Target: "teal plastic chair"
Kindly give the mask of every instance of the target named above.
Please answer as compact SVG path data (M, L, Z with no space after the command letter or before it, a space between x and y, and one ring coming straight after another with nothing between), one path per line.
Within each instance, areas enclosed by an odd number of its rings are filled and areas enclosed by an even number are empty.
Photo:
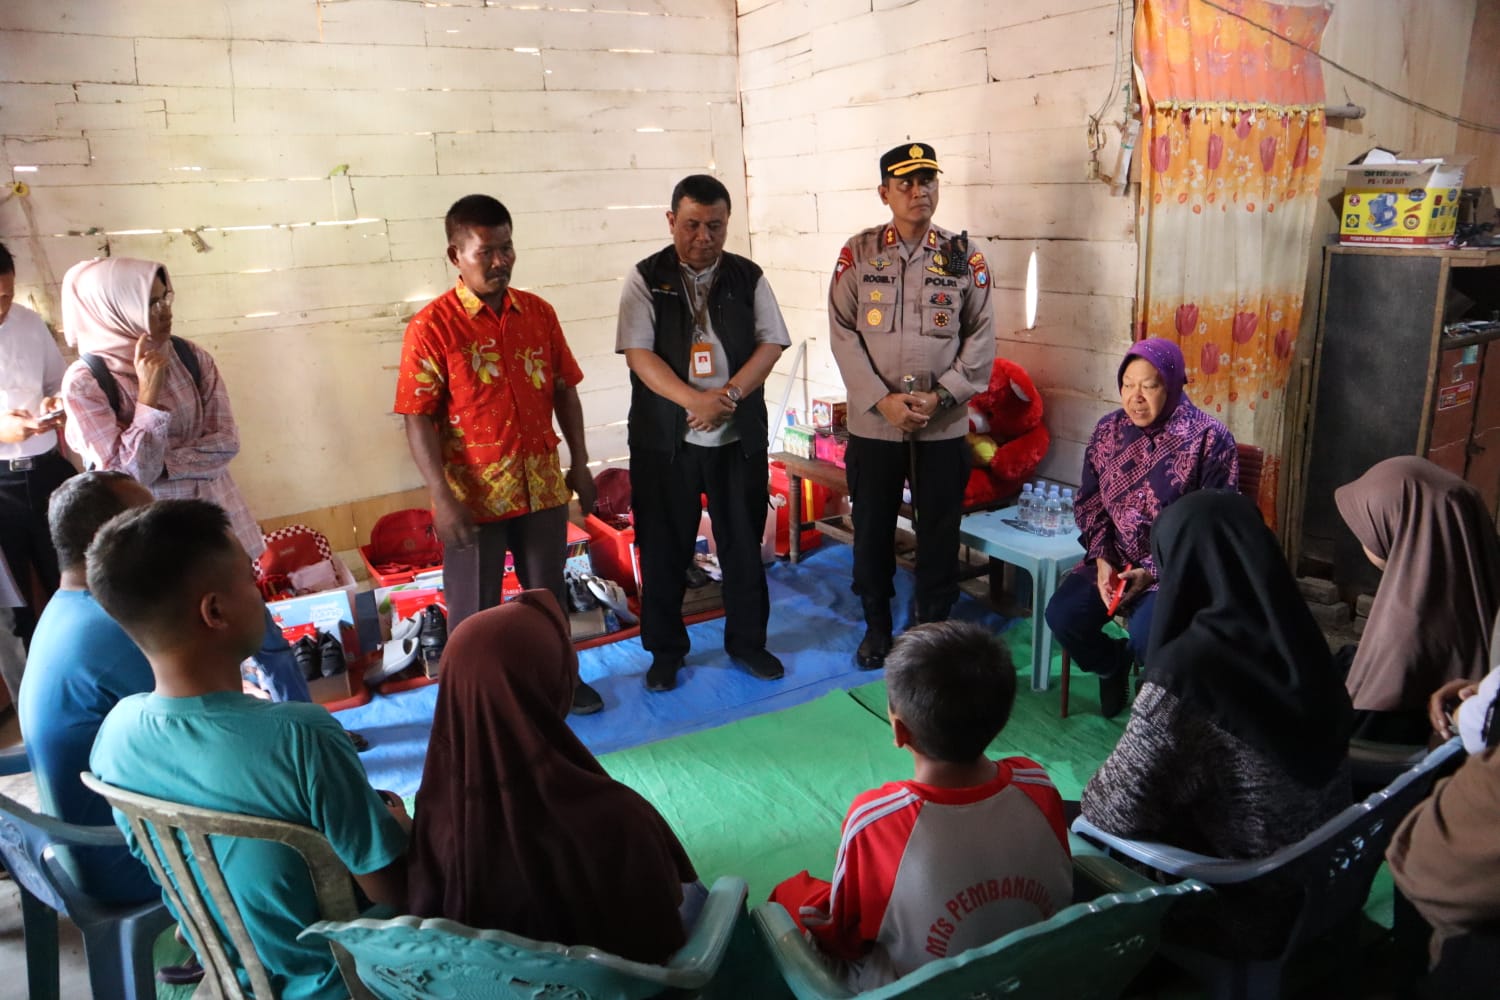
M984 946L929 963L886 986L855 994L833 970L831 965L806 938L780 903L763 903L751 913L789 987L799 1000L841 1000L857 996L864 1000L949 1000L972 997L1004 997L1008 1000L1094 999L1118 997L1156 951L1165 914L1180 900L1209 892L1203 885L1192 880L1159 886L1102 857L1074 857L1075 876L1116 891L1068 906L1045 921L1014 931Z
M1336 942L1323 952L1354 954L1357 921L1397 824L1428 794L1436 780L1459 763L1464 753L1456 738L1434 750L1388 786L1338 814L1302 840L1259 860L1233 860L1206 856L1157 842L1135 841L1100 830L1082 816L1072 824L1073 834L1172 877L1196 880L1210 886L1300 892L1300 904L1281 953L1269 958L1226 956L1191 947L1167 937L1162 946L1163 955L1206 983L1217 1000L1274 1000L1282 995L1286 967L1314 943Z
M58 913L70 917L83 935L93 997L150 1000L156 993L152 955L155 939L174 921L160 899L140 904L105 904L84 894L64 854L69 847L124 847L124 838L115 826L88 827L69 824L35 812L8 797L0 796L0 858L20 890L27 965L27 982L30 1000L59 1000Z
M472 1000L535 1000L566 997L570 1000L643 1000L669 990L692 993L705 988L720 966L738 915L742 913L747 889L743 878L721 877L712 887L686 944L663 966L634 962L589 947L540 942L505 932L475 929L444 919L407 916L386 920L319 921L303 931L299 938L318 937L343 948L353 958L361 984L379 1000L425 1000L436 997L463 997Z

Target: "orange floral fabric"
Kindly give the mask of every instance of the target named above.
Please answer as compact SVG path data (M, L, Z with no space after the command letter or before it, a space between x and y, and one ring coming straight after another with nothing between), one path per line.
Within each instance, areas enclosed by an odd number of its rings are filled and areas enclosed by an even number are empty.
M1259 446L1267 453L1258 504L1275 524L1283 439L1285 392L1300 322L1325 139L1323 81L1316 50L1329 14L1325 7L1291 7L1259 0L1223 0L1224 12L1202 0L1144 0L1135 25L1137 73L1144 85L1140 260L1136 336L1171 338L1184 350L1193 401L1226 423L1239 442Z
M447 484L480 523L563 505L571 499L556 451L560 440L553 428L554 394L558 386L574 386L582 380L581 371L566 342L554 310L543 298L511 288L498 315L458 281L457 286L425 307L410 322L405 332L394 411L437 418Z

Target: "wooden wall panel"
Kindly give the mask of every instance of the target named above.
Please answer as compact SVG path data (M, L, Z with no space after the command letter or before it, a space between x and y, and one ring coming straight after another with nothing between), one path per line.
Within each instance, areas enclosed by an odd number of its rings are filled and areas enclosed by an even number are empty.
M624 455L625 365L612 351L620 280L631 265L666 242L665 212L673 183L689 172L721 174L736 201L730 246L747 251L750 243L737 78L736 12L730 0L579 0L562 7L397 0L222 0L216 3L56 1L0 4L0 170L31 185L29 196L0 203L0 236L18 257L19 295L56 324L60 276L77 260L102 253L162 260L177 285L176 329L213 351L231 388L243 445L232 469L259 517L345 509L355 499L394 496L420 484L391 405L402 330L413 312L452 284L441 217L458 196L485 191L505 201L516 219L516 284L551 299L591 377L583 387L592 459L602 462Z
M990 260L998 350L1030 368L1047 400L1055 445L1046 470L1060 479L1076 481L1083 440L1114 397L1113 375L1128 339L1136 269L1135 198L1111 196L1105 185L1085 182L1086 117L1105 98L1119 40L1114 37L1116 5L1105 0L1047 0L1024 4L959 4L938 0L850 4L820 22L810 3L740 3L740 61L746 169L753 255L767 270L795 339L806 340L806 363L793 372L789 351L767 385L774 404L791 380L791 406L805 412L806 397L843 390L828 344L826 302L828 283L839 247L853 232L889 219L876 193L879 154L907 138L933 142L944 170L937 222L953 230L966 229ZM1025 330L1021 293L1027 258L1038 252L1041 298L1036 328Z

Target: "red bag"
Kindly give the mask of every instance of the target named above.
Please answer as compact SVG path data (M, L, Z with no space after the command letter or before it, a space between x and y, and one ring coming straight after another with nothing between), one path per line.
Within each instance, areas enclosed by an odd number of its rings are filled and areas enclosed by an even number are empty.
M412 508L383 515L372 528L368 552L370 564L384 573L426 568L442 564L444 556L443 545L436 533L430 509Z
M294 572L326 562L335 574L337 564L329 541L322 533L304 525L290 525L263 536L267 546L255 563L255 569L262 596L269 602L296 595L296 589L290 580Z

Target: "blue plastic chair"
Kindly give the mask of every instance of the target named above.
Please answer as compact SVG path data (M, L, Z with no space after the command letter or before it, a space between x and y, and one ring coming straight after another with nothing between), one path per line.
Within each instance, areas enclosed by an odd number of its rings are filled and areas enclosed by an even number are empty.
M1285 967L1310 944L1324 938L1342 936L1351 948L1357 920L1396 826L1429 793L1436 779L1462 759L1461 741L1454 739L1436 749L1386 787L1344 810L1303 839L1259 860L1218 859L1157 842L1131 840L1100 830L1082 816L1071 827L1077 835L1172 877L1193 879L1214 888L1233 886L1248 890L1258 889L1300 892L1301 900L1282 952L1266 959L1218 955L1165 938L1162 954L1209 985L1214 998L1269 1000L1282 996Z
M320 921L309 926L298 938L317 937L341 947L353 957L362 985L380 1000L425 1000L437 996L503 1000L537 1000L544 997L566 997L572 1000L644 1000L669 990L695 992L707 986L721 964L736 921L743 909L747 888L743 879L722 876L712 887L686 944L664 966L633 962L588 946L571 946L537 941L501 931L477 930L447 919L407 916L384 920Z
M83 935L93 997L150 1000L157 995L152 954L156 937L175 921L160 900L135 904L105 904L84 894L61 847L124 847L124 838L115 826L88 827L69 824L38 813L0 794L0 858L20 889L27 962L27 982L31 1000L59 1000L58 913L70 917Z
M1118 997L1156 951L1162 922L1168 910L1184 898L1209 893L1202 884L1189 880L1167 886L1155 884L1103 857L1074 857L1075 874L1114 891L1067 907L1046 920L1015 931L981 947L929 963L888 985L856 994L835 973L830 962L815 949L779 903L762 903L752 914L788 986L799 1000L844 1000L858 995L862 1000L950 1000L967 997L1005 997L1009 1000L1068 998L1075 1000Z

